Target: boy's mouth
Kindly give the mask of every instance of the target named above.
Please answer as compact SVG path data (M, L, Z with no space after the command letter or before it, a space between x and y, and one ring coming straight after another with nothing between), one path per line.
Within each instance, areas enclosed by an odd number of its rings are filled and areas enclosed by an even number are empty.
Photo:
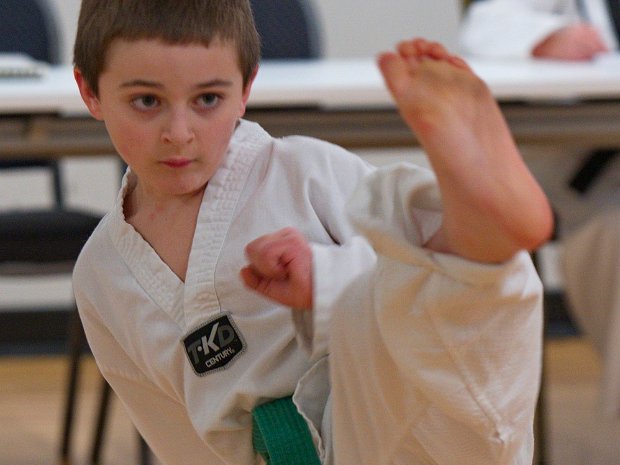
M192 160L187 158L175 158L171 159L168 159L161 162L163 164L171 168L181 168L187 166L192 163Z

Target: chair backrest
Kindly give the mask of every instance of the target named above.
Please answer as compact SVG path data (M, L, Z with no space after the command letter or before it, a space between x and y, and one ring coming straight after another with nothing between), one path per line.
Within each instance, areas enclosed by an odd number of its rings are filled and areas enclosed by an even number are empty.
M464 11L473 3L478 2L483 0L462 0L462 10Z
M0 52L19 52L28 54L35 59L53 64L58 62L59 56L59 49L58 30L48 5L41 0L0 0ZM60 207L62 203L61 173L57 161L42 159L1 159L0 164L0 171L12 169L41 168L47 169L52 177L53 195L56 206Z
M23 52L35 59L52 63L57 63L59 58L59 37L57 28L47 4L39 0L0 0L0 52Z
M258 32L261 36L262 46L261 50L263 59L304 59L320 57L321 51L321 44L318 20L310 0L251 0L254 15Z

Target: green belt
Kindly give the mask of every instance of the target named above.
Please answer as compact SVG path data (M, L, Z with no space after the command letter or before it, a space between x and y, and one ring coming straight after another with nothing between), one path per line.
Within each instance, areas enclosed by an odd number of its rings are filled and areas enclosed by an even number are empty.
M307 423L299 413L290 396L260 405L253 410L253 447L263 458L268 465L322 465L314 445Z

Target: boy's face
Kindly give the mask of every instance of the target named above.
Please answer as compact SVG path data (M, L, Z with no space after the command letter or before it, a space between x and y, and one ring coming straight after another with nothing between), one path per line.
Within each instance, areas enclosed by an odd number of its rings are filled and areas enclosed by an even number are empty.
M237 121L244 113L251 86L251 81L244 90L235 47L215 40L209 47L200 44L172 45L156 40L125 41L116 39L108 49L105 69L99 80L99 95L95 96L77 69L75 74L83 99L94 117L105 122L109 134L119 154L137 176L139 189L146 195L160 199L195 193L203 188L222 163Z

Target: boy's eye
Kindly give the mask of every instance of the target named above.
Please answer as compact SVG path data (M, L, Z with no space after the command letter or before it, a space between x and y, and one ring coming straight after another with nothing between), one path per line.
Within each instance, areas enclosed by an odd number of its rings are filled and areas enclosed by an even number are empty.
M199 96L196 101L198 106L202 108L210 108L214 106L219 102L220 98L217 94L211 93L207 93Z
M159 104L159 100L155 96L151 95L144 95L135 98L131 100L132 105L141 110L146 110L154 108Z

